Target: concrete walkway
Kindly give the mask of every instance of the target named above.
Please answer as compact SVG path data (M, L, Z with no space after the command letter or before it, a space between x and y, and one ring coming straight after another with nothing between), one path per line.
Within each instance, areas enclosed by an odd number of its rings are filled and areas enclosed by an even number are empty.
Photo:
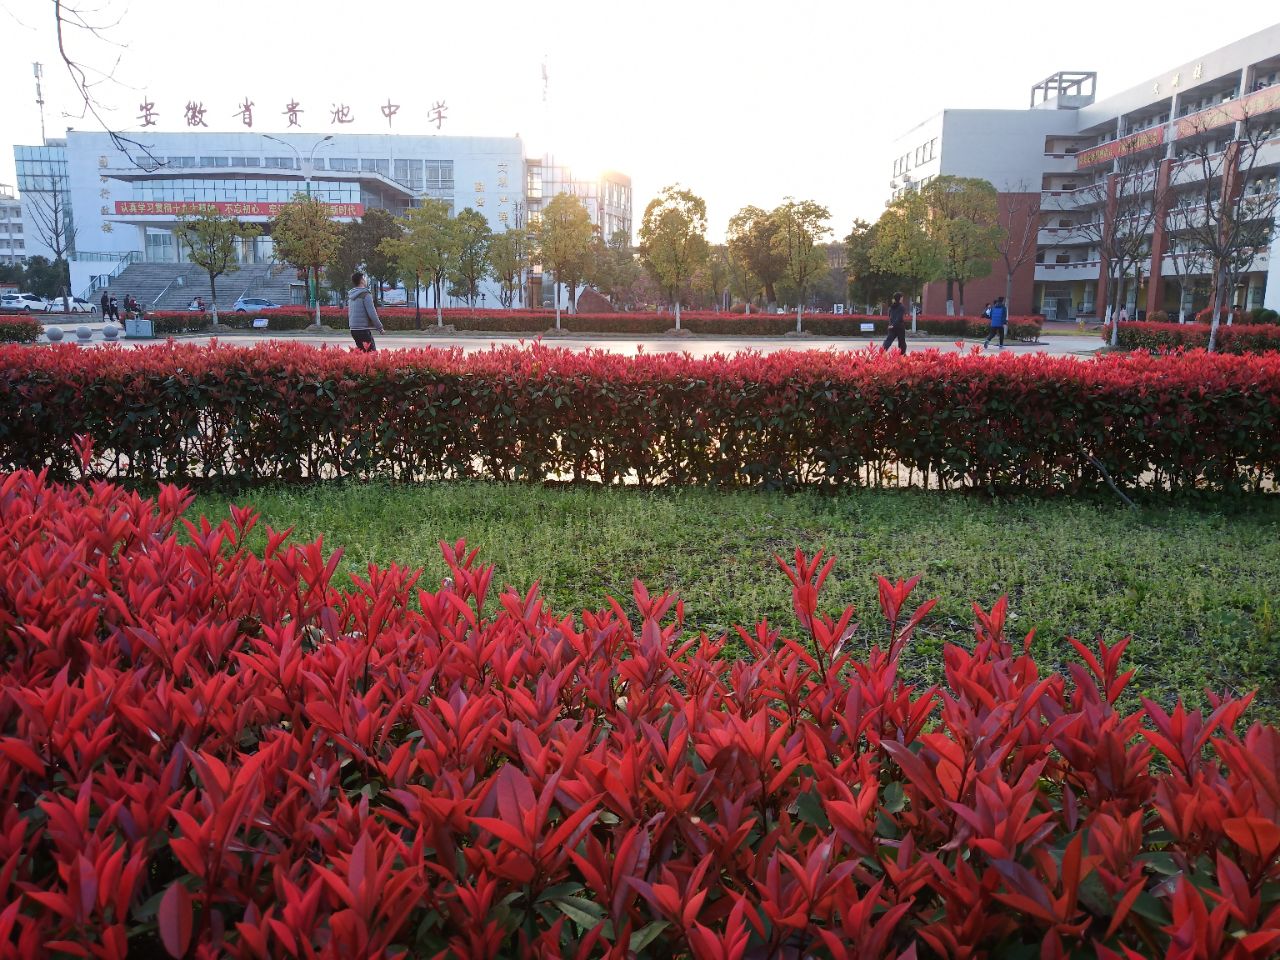
M662 335L577 335L543 337L544 344L572 350L594 349L627 355L676 352L698 357L752 350L764 353L792 350L863 350L881 343L883 338L789 337L735 337L715 335L684 336ZM401 349L431 347L456 348L469 352L533 341L537 335L463 333L448 335L436 335L408 332L377 335L378 349ZM227 344L246 345L266 341L286 341L345 348L353 346L349 333L337 331L320 334L247 331L221 335L185 334L173 338L184 342L207 343L215 339ZM1057 356L1089 356L1104 345L1099 335L1055 334L1043 336L1038 344L1008 341L1002 352L991 346L988 355L1042 353ZM981 341L965 340L959 348L955 340L938 337L908 338L908 350L967 351L981 346ZM94 334L85 346L102 346L102 322L85 324ZM132 348L144 347L161 341L120 339L119 343ZM63 325L64 342L78 342L75 333L77 325Z

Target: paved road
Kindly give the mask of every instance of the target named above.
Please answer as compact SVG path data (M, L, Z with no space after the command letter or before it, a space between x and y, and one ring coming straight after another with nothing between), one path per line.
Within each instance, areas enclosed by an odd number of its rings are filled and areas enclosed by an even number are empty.
M768 353L786 350L834 349L850 351L861 350L881 342L880 338L780 337L733 337L711 336L684 337L649 335L631 337L582 335L573 337L546 337L544 343L573 350L596 349L620 354L679 352L698 357L752 350ZM399 333L378 336L379 349L399 349L425 347L458 347L468 352L488 349L493 345L512 345L532 340L533 336L503 335L468 335L432 336ZM1102 346L1102 340L1096 335L1045 335L1038 344L1009 343L1002 352L1017 354L1036 352L1060 356L1091 354ZM347 348L353 345L349 335L337 332L323 335L264 333L238 333L217 338L225 343L246 345L267 340L292 341ZM979 341L968 340L959 348L954 340L938 338L908 340L909 350L934 349L949 353L981 346ZM89 323L93 336L90 345L102 345L101 324ZM181 339L188 342L209 342L215 337L187 335ZM156 341L122 340L130 347L144 347ZM64 340L75 341L74 326L66 325ZM994 346L987 352L998 353Z

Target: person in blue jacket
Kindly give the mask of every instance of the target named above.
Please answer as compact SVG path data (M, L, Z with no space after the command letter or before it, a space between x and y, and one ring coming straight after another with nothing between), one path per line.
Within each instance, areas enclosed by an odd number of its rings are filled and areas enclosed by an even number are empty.
M1007 324L1007 310L1004 297L1000 296L992 305L989 310L990 332L983 345L984 350L988 347L990 341L998 335L999 341L999 349L1003 349L1005 338L1005 328Z

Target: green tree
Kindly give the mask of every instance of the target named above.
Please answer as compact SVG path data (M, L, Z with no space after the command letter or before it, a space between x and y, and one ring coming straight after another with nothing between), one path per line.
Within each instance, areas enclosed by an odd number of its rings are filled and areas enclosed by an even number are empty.
M924 224L927 214L927 208L919 192L909 191L896 198L882 215L875 226L875 239L871 254L871 262L876 269L899 276L913 296L924 283L941 275L943 262L937 243L926 231Z
M637 259L637 254L626 231L616 231L608 240L599 237L593 238L590 282L618 308L628 309L636 304L638 283L644 271Z
M489 247L493 234L484 215L471 208L466 208L457 215L452 224L455 244L455 255L449 277L461 290L469 306L474 308L479 291L478 284L487 274L489 266Z
M706 238L706 206L703 200L691 192L674 185L667 187L647 205L639 232L641 259L674 308L676 330L680 329L681 295L684 287L707 260L709 248Z
M777 304L775 285L785 276L787 265L775 242L778 225L772 214L758 207L748 206L743 208L729 220L727 234L727 241L730 251L753 277L757 279L762 290L767 304Z
M489 276L498 283L502 307L511 309L521 290L524 272L530 261L530 239L524 231L508 227L505 232L493 235L489 247Z
M797 332L801 332L803 307L807 290L812 278L828 268L826 250L818 244L831 231L827 223L830 218L829 209L813 201L796 201L789 197L771 214L777 225L773 243L785 260L785 277L797 290Z
M238 271L237 249L240 241L258 236L261 232L260 228L214 212L207 212L179 217L176 233L180 243L187 246L189 260L206 270L210 285L210 309L213 321L216 325L219 319L216 292L216 280L219 276Z
M284 206L273 222L271 231L277 255L282 259L307 272L309 279L314 275L313 296L317 328L321 325L318 293L322 266L332 261L341 241L341 232L338 224L330 217L328 204L298 192L291 201Z
M703 273L706 287L710 296L712 308L718 310L723 308L723 297L730 284L731 270L727 245L721 244L711 248Z
M370 286L374 296L380 301L383 285L397 283L398 275L394 261L381 250L382 241L400 236L401 228L395 217L383 208L370 208L361 219L340 224L340 243L331 261L326 264L326 273L332 278L336 278L335 286L345 297L347 279L357 270L363 269L370 279Z
M46 299L56 299L69 285L69 268L67 262L61 259L50 260L42 255L34 255L28 259L25 265L18 263L9 268L3 268L8 272L0 278L17 284L22 291L29 292Z
M339 224L339 242L331 259L325 266L325 274L330 278L340 278L340 283L344 283L356 270L360 269L365 259L361 239L358 234L356 220ZM340 292L340 298L345 298L346 289L344 285Z
M747 263L740 255L736 254L732 246L728 246L729 288L731 296L743 301L746 312L750 313L752 299L757 295L762 286L760 280L751 271Z
M909 288L912 283L911 279L893 271L883 269L875 263L873 257L880 229L878 224L870 224L864 220L859 219L854 221L851 232L845 239L847 255L847 278L851 305L857 303L865 306L879 306L889 301L894 293Z
M384 208L374 207L367 210L363 217L353 223L358 248L363 256L360 263L373 281L374 296L381 300L383 286L396 284L399 278L394 259L382 251L381 245L384 240L399 237L401 229L394 215Z
M999 224L998 195L994 186L984 179L943 175L934 178L921 188L920 193L927 210L925 230L935 242L941 262L940 276L932 279L946 279L948 314L957 311L953 296L953 284L959 289L958 314L965 314L964 291L967 282L991 274L1003 232Z
M552 199L542 211L538 229L537 242L543 266L551 271L555 286L564 285L569 292L571 311L576 300L576 291L589 266L594 229L587 211L575 197L562 193ZM558 297L553 289L557 331L561 326L561 315Z
M449 205L445 200L425 199L419 207L411 208L400 221L401 231L399 236L383 240L380 244L380 251L393 261L402 277L415 277L415 286L427 279L433 289L438 326L443 326L442 311L442 297L444 293L444 281L452 269L457 255L457 242Z

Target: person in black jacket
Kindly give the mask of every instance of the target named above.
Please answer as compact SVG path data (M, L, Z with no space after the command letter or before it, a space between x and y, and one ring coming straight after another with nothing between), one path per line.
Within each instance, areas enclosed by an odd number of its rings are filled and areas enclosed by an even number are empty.
M107 290L104 289L100 300L101 310L101 314L106 321L110 319L109 311L110 309L110 298Z
M889 320L888 333L883 344L883 349L888 350L896 338L901 353L905 355L907 351L905 336L905 308L902 303L903 294L895 292L892 304L889 309Z

